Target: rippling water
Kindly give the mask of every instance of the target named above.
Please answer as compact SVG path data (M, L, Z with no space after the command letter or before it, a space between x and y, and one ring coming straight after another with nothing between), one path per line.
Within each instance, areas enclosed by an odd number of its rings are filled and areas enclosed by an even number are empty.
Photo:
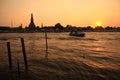
M120 70L120 32L86 32L86 36L84 37L76 37L67 35L70 33L48 33L48 54L49 52L48 58L52 60L55 59L63 59L70 60L81 61L90 66L96 68L102 68L107 69L107 68L111 69ZM25 41L26 51L28 56L28 60L30 61L36 59L43 58L45 54L45 40L44 33L0 33L0 56L5 53L7 53L6 44L6 42L10 42L11 44L12 55L13 54L17 54L12 57L15 59L21 59L22 57L20 56L22 52L21 53L21 48L20 37L23 37ZM32 66L35 63L31 63Z

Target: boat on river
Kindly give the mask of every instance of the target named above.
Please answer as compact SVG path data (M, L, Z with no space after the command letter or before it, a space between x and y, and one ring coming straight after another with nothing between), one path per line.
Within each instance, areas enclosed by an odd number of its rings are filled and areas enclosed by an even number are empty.
M72 36L84 37L85 35L85 33L83 32L75 31L71 31L69 35Z

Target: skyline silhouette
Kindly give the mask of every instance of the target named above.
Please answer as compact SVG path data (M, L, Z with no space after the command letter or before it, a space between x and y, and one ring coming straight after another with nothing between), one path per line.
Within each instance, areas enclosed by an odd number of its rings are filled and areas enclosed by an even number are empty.
M23 32L45 32L43 31L52 32L70 32L77 31L92 32L97 32L95 31L100 32L120 32L120 27L110 26L103 27L100 22L96 24L98 25L94 27L90 26L86 26L84 27L76 26L68 25L64 26L60 23L57 23L53 26L43 26L43 24L40 25L42 26L36 26L36 23L35 25L34 20L33 13L31 13L30 21L29 25L24 28L22 25L22 23L20 26L16 27L10 26L12 27L6 26L0 26L0 30L1 34L3 32L7 33L12 32L20 33Z
M46 26L52 26L58 22L63 24L63 26L69 25L80 26L92 26L94 27L100 23L102 27L107 26L120 26L120 22L119 24L120 18L120 9L119 0L93 0L95 1L87 0L49 0L51 1L47 0L24 0L20 1L16 0L1 0L0 3L0 19L1 17L0 24L2 26L17 26L22 23L23 27L28 26L29 22L29 16L32 12L34 14L34 18L36 26L40 26L42 23Z

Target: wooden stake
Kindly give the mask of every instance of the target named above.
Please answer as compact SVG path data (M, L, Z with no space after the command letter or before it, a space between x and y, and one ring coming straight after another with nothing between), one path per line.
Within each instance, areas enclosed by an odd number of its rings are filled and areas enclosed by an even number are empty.
M46 53L45 58L48 59L48 46L47 35L47 31L45 27L45 35L46 47Z
M11 53L10 42L7 42L7 44L8 56L9 65L9 69L12 70L12 62Z
M28 66L26 54L25 46L24 42L24 38L21 38L21 42L23 55L24 59L25 68L26 72L28 70Z
M17 64L18 72L18 80L20 80L20 74L21 76L20 72L20 69L19 60L17 60Z
M9 67L9 79L12 80L13 80L12 70L13 70L12 62L11 53L10 42L7 42L7 45L8 55Z

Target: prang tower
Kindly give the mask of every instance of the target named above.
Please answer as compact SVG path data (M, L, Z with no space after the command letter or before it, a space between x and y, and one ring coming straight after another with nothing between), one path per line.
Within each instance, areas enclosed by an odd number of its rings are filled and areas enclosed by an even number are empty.
M31 18L29 26L29 30L34 31L36 27L34 23L33 14L31 12Z

